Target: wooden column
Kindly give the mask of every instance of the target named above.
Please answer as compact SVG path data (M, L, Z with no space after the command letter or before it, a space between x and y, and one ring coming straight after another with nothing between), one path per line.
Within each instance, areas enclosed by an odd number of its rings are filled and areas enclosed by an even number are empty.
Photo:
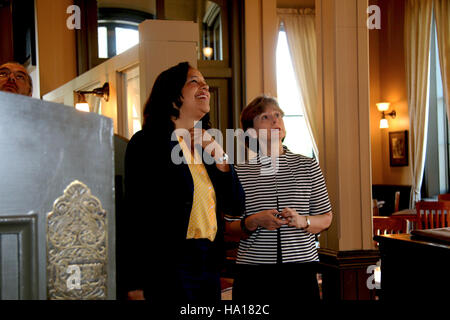
M276 11L276 0L245 0L245 57L246 79L246 93L247 103L254 99L257 95L264 94L275 96L277 95L276 76L276 49L278 29Z
M368 0L316 0L316 19L318 58L318 97L319 109L316 115L320 127L319 148L320 162L326 181L334 214L334 220L329 230L321 234L321 260L328 262L324 266L324 281L331 281L336 284L334 291L325 293L328 297L364 299L371 296L363 290L369 290L363 285L369 276L365 271L368 265L377 263L378 257L373 250L371 209L371 166L370 145L369 90L368 30L366 26ZM343 269L355 271L353 278L345 280Z

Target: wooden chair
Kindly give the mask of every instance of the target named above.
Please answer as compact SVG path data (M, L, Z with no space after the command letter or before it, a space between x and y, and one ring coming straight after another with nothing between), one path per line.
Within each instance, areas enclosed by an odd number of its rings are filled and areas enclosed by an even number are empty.
M450 201L420 201L416 203L417 219L416 229L429 229L449 227L450 225Z
M400 195L400 191L396 191L395 193L394 208L394 212L398 212L399 211Z
M441 201L450 201L450 193L446 193L448 194L439 194L438 196L438 200Z
M373 209L373 216L379 216L379 212L378 201L376 199L372 199Z
M401 218L382 216L373 216L373 231L374 235L392 234L405 233L407 232L406 220Z
M417 222L417 217L416 210L414 209L406 209L401 211L397 212L390 216L390 217L394 219L403 220L406 226L406 232L404 233L409 233L416 228Z

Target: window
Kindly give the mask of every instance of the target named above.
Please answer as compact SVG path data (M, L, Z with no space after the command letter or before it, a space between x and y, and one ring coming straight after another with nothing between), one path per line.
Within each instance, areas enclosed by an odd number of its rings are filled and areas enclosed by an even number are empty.
M142 129L142 111L140 99L140 88L139 65L135 65L127 69L117 72L117 83L118 87L117 91L118 113L117 121L118 123L118 134L128 139L130 139L138 131Z
M99 54L99 58L108 58L108 54L107 37L107 27L98 27L98 44Z
M210 60L223 60L222 49L222 35L221 10L219 5L215 3L210 1L206 1L205 4L206 10L205 14L203 18L203 34L202 38L203 54L203 59Z
M449 189L449 160L450 156L449 139L450 134L448 125L446 107L443 91L443 84L441 76L435 21L433 18L430 48L429 106L429 111L427 141L426 160L422 188L421 192L422 198L432 198L437 196L438 194L447 193Z
M125 72L125 86L126 90L127 112L127 138L131 138L137 131L141 130L142 126L140 98L139 68L140 67L136 67L132 69Z
M99 8L98 33L98 49L99 58L109 58L121 53L134 46L139 43L139 39L138 24L147 19L154 19L154 15L147 13L134 10L114 8Z
M277 83L277 89L278 101L285 114L284 119L286 130L286 136L284 143L292 152L304 155L309 157L313 157L313 151L312 142L303 112L303 105L300 94L297 88L297 84L294 73L290 55L285 31L281 30L279 33L276 55Z
M132 28L126 28L116 27L115 30L116 49L116 53L119 54L139 43L139 35L138 31Z

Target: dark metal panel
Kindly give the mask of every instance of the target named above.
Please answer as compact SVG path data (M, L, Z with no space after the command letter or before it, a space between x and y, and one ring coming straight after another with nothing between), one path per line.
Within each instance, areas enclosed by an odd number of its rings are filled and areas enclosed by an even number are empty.
M30 299L38 299L38 285L37 240L37 214L27 214L29 215L0 216L0 299L5 300Z
M0 234L0 300L15 300L19 299L19 272L18 249L18 238L17 234Z
M45 234L46 216L51 211L54 202L71 182L78 180L84 183L100 201L107 214L108 226L108 299L115 299L115 234L113 128L111 119L92 113L83 113L66 106L12 94L0 92L0 151L0 215L20 215L26 212L39 212L38 219L39 299L46 299L46 238Z

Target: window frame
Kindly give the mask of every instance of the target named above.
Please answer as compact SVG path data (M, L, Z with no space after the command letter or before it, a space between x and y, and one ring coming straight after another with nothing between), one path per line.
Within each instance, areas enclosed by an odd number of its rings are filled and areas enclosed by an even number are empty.
M107 50L108 58L98 58L106 60L117 55L116 42L116 33L115 28L121 28L130 29L138 31L138 25L145 20L150 19L155 19L155 15L146 12L135 10L130 9L116 8L102 7L98 9L98 20L97 33L99 27L106 27L107 31Z

